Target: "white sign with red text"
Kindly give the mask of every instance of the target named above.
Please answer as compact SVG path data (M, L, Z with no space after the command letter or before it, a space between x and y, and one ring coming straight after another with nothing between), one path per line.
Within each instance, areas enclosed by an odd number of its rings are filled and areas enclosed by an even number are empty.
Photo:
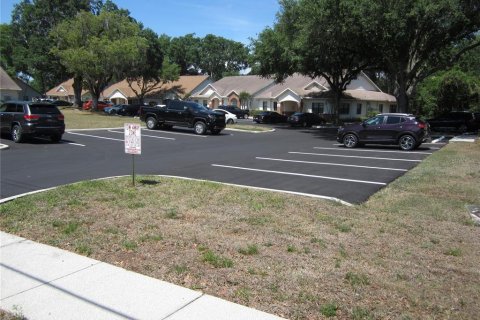
M125 123L124 126L124 130L125 130L124 134L125 140L124 138L125 144L125 153L130 154L137 155L141 154L141 128L139 124L129 123Z

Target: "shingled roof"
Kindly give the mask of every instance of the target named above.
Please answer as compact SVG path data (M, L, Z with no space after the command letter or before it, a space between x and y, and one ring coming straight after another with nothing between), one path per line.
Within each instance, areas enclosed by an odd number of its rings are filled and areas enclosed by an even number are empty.
M274 79L261 78L260 76L248 75L242 76L233 76L225 77L212 84L212 85L221 96L227 96L233 91L238 94L243 91L247 92L252 95L258 92L268 86L274 83Z
M192 91L203 82L208 79L208 76L200 75L196 75L194 76L180 76L178 80L173 82L168 83L160 87L158 90L167 91L174 89L178 91L183 95L191 92ZM135 98L136 94L128 84L127 80L125 79L110 86L104 90L103 95L105 97L110 97L115 91L119 91L127 98ZM136 90L140 90L136 82L133 82L132 85Z
M13 80L4 69L0 67L0 89L3 90L21 91L21 89Z

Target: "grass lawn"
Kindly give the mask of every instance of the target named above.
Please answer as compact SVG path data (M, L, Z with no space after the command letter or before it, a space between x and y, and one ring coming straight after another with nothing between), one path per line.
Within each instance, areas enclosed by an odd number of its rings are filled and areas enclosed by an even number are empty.
M312 198L239 188L208 182L196 182L147 176L138 177L137 186L132 187L130 178L79 183L8 202L0 206L0 228L4 231L81 254L134 271L291 319L467 319L476 319L480 313L480 227L474 225L464 205L480 203L480 144L452 143L432 155L418 166L373 196L364 204L351 207Z
M125 123L138 123L145 125L139 118L128 117L104 114L103 112L95 112L87 111L71 108L59 108L65 117L66 130L75 129L106 128L114 128L123 127ZM271 128L251 125L239 124L229 125L226 127L236 129L255 132L270 131Z

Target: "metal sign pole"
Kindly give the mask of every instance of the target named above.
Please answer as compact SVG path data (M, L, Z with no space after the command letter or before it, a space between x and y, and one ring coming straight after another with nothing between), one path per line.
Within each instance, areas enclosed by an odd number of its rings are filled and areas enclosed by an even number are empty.
M135 187L135 156L136 155L132 154L132 177L133 187Z

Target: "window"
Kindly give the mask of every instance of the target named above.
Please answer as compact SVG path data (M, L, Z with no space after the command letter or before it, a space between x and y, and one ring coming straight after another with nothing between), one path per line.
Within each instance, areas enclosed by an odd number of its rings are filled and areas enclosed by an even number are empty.
M339 113L340 114L345 115L350 113L350 104L348 103L343 103L340 108Z
M387 124L399 124L401 121L401 117L391 116L390 115L387 119L386 125Z
M203 106L207 106L208 104L208 100L203 100Z
M312 113L317 114L323 114L324 112L324 103L322 102L318 102L316 103L312 103Z
M268 101L263 101L262 106L263 110L267 110L268 106Z
M383 104L379 104L379 112L382 113L383 113Z
M383 124L385 116L378 116L371 118L365 121L366 124L369 125L376 125Z
M363 104L359 103L357 105L357 115L363 114L362 113L362 105Z
M24 111L19 109L21 108L18 108L16 104L7 104L6 111L7 112L22 112Z
M273 104L274 111L277 111L277 103L276 100Z
M392 113L395 113L397 109L397 105L390 105L390 111L388 112Z

